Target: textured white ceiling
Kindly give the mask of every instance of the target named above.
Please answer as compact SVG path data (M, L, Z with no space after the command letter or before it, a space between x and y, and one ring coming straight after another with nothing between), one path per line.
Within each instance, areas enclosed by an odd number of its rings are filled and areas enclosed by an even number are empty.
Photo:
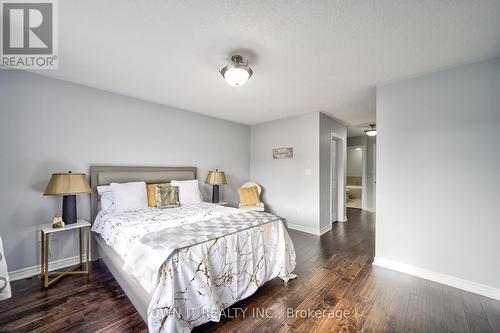
M59 0L60 34L59 71L46 71L42 74L114 92L242 123L251 124L313 111L323 111L353 126L354 131L375 120L375 88L377 84L500 55L500 0L349 1L297 1L293 0L265 1L178 1L159 0L141 1L119 0L99 1ZM255 75L243 87L232 87L226 84L218 72L236 51L249 58Z

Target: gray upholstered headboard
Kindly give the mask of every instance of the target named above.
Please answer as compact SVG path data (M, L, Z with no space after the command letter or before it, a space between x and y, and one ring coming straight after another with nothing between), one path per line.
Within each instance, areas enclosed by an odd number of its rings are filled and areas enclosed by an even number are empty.
M186 180L197 179L197 167L158 167L136 166L91 166L90 175L91 173L91 186L92 190L91 197L91 221L93 222L99 210L99 196L97 192L97 186L104 185L108 185L113 182L118 183L141 181L148 183L154 183L169 182L172 180Z

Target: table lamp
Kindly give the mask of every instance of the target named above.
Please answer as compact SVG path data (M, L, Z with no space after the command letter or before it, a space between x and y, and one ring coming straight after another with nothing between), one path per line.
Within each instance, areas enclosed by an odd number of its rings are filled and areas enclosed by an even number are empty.
M62 214L62 219L65 224L69 224L76 223L77 219L76 200L76 194L90 193L91 189L84 173L73 173L70 171L67 173L57 173L53 174L45 190L44 195L63 195Z
M219 185L223 185L227 184L226 178L224 172L222 171L218 171L217 169L214 171L209 171L205 183L208 184L213 185L212 202L215 203L219 202Z

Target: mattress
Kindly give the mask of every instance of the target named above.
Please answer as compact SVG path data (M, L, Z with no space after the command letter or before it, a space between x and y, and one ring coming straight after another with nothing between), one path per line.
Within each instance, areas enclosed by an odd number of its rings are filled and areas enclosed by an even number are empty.
M113 250L104 240L99 234L94 234L97 245L97 251L99 256L104 262L118 283L130 300L144 321L147 323L147 310L152 297L152 295L145 290L133 277L123 270L124 262L120 255Z

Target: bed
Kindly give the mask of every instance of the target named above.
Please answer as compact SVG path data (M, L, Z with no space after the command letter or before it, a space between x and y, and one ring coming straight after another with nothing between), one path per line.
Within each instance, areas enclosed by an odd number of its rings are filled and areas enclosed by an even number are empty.
M206 203L202 203L166 209L149 208L144 210L118 213L101 211L96 187L116 182L121 183L139 181L150 183L162 183L174 180L186 180L197 179L197 169L193 167L145 167L91 166L91 210L93 225L92 229L98 254L102 259L148 326L150 332L188 332L194 327L209 321L219 321L222 310L251 295L266 282L277 277L286 282L296 276L292 273L295 266L295 252L287 231L284 219L270 213L247 211Z

